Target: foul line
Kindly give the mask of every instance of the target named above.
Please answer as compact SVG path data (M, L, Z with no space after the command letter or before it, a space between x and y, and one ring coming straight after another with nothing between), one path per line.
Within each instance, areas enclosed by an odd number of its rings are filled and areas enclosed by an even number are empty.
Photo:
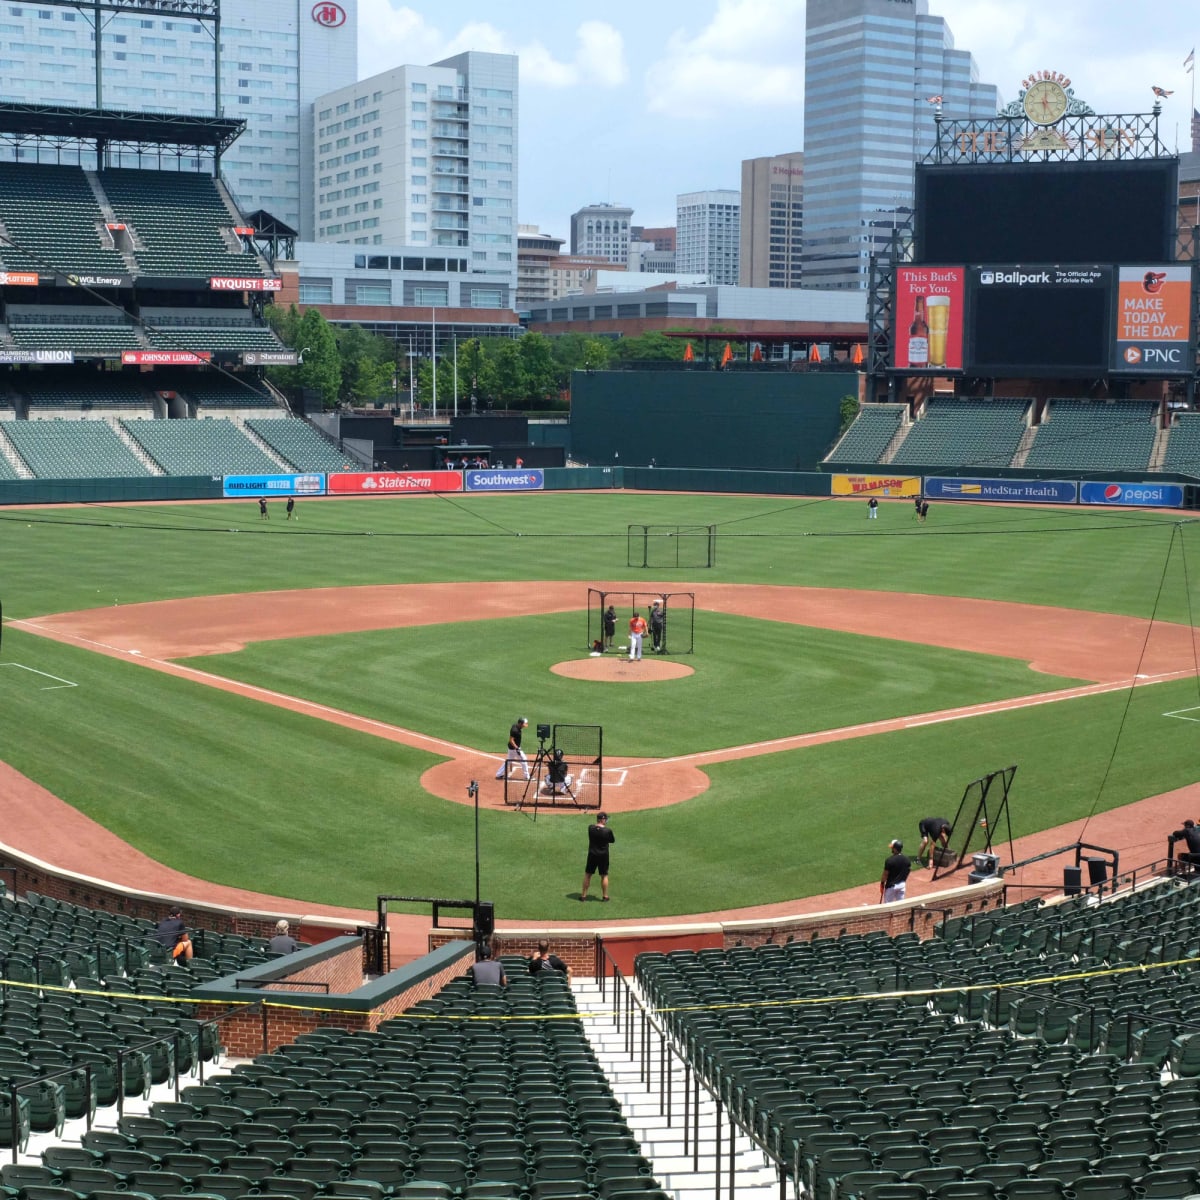
M69 681L37 669L15 662L0 663L0 667L11 667L20 669L57 681L54 685L40 688L39 690L60 690L64 688L74 688L79 686L77 682Z

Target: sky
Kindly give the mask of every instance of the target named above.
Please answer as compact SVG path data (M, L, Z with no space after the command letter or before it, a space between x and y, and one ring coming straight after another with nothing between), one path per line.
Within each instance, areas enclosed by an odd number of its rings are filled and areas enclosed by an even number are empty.
M803 149L804 0L609 0L599 6L569 0L524 0L504 5L478 0L359 1L359 71L361 78L404 63L429 63L470 49L520 55L519 221L568 238L570 214L585 204L605 201L632 205L637 225L674 225L677 193L715 188L740 189L740 160ZM1022 77L1041 68L1069 75L1075 95L1099 113L1149 112L1154 84L1175 93L1164 101L1160 132L1169 148L1186 150L1189 106L1195 79L1182 65L1189 51L1200 44L1200 0L929 0L930 13L947 19L957 48L973 51L981 81L998 86L1003 103L1017 98Z

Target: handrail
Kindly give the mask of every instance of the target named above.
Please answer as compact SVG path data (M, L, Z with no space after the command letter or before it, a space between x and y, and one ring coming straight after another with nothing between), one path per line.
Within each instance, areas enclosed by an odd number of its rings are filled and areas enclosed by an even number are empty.
M31 1089L64 1077L83 1075L85 1091L87 1098L84 1111L86 1129L91 1130L96 1106L96 1095L91 1064L83 1063L18 1082L14 1080L9 1084L13 1105L13 1129L12 1162L17 1165L19 1158L18 1108L17 1097L18 1093L27 1089ZM56 1137L61 1134L61 1126L55 1130Z
M722 1122L723 1112L728 1114L729 1136L727 1196L732 1200L735 1192L735 1163L734 1142L737 1130L748 1138L778 1170L780 1187L779 1200L786 1200L788 1165L748 1127L735 1109L732 1085L727 1102L719 1078L713 1084L675 1043L665 1026L651 1015L597 934L595 944L596 974L603 1003L608 999L607 979L611 968L613 983L612 1024L620 1031L624 1021L625 1050L629 1058L637 1060L639 1080L649 1092L653 1089L654 1061L651 1033L657 1033L659 1038L658 1086L660 1114L665 1117L668 1127L673 1126L674 1064L676 1057L683 1069L683 1154L692 1153L692 1171L699 1171L700 1147L700 1096L702 1087L716 1105L714 1149L714 1200L721 1200L723 1163ZM791 1176L796 1196L801 1192L799 1177L794 1171Z

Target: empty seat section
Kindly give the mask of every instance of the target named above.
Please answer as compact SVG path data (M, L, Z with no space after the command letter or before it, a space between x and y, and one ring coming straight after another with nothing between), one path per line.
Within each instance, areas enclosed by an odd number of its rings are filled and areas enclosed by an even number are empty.
M142 274L161 276L256 277L263 273L256 255L230 252L220 232L240 223L228 210L213 178L199 174L113 168L99 173L101 185L119 220L131 226L135 236L134 256Z
M130 268L118 250L105 245L104 217L84 170L77 167L0 162L0 217L10 237L22 249L0 244L0 266L9 271L73 274L129 275Z
M864 463L878 462L901 425L906 406L893 404L869 404L863 406L852 424L828 458L829 462Z
M198 420L132 420L123 422L123 427L168 475L186 475L250 473L276 473L281 469L280 464L265 454L230 420L223 418L209 418Z
M923 416L913 424L909 432L892 457L891 465L909 467L958 467L1001 468L1008 467L1017 451L1026 428L1026 417L1029 401L1021 398L1001 398L989 400L957 398L937 398L930 401Z
M1196 476L1200 476L1200 414L1192 414L1180 413L1175 418L1167 439L1166 449L1162 466L1163 470Z
M293 418L257 418L247 418L246 424L294 467L302 471L341 471L358 469L358 465L339 452L336 447L304 420Z
M98 420L35 420L0 422L0 426L36 478L86 478L146 476L150 473L107 422Z
M1096 471L1101 470L1147 471L1155 440L1158 403L1146 401L1123 401L1107 402L1078 399L1052 399L1048 404L1024 465L1035 469Z

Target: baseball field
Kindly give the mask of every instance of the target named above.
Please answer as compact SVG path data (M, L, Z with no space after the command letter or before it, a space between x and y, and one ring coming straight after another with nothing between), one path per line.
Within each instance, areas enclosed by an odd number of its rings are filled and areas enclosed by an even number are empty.
M465 784L480 780L481 889L503 919L576 919L588 812L514 812L493 779L513 720L602 726L606 764L604 799L616 833L610 918L699 913L821 894L877 878L885 838L912 834L920 815L954 815L965 783L996 768L1018 765L1011 807L1014 834L1032 833L1194 782L1200 679L1193 627L1200 612L1200 555L1194 523L1178 513L939 504L917 525L910 501L884 502L874 522L861 501L610 492L302 501L291 523L278 503L264 522L251 502L1 511L0 759L155 859L213 882L306 901L369 909L378 893L463 897L474 893L474 827ZM578 676L562 666L586 660L588 587L695 594L695 653L671 659L690 672L656 679L656 660ZM710 569L630 569L626 530L631 523L716 525L716 564ZM1147 830L1147 859L1163 839Z

